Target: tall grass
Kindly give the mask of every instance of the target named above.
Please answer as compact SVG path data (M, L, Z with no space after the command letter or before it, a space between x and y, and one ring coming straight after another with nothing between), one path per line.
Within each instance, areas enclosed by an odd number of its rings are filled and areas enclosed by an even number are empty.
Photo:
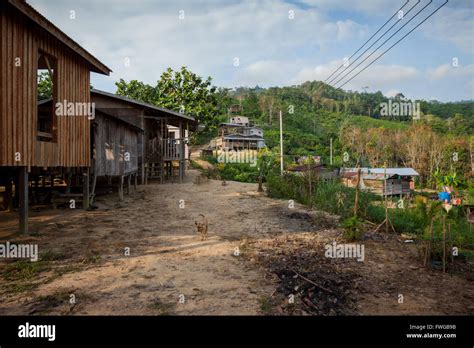
M347 187L337 180L325 181L319 181L315 178L311 182L311 192L309 192L309 181L307 177L293 174L286 174L282 176L274 174L268 176L266 182L267 192L271 197L287 199L293 199L305 205L312 206L324 211L341 216L344 219L352 216L355 198L355 189ZM424 239L429 238L427 231L434 213L441 217L444 213L438 203L431 203L427 206L418 204L414 207L392 208L388 210L389 217L396 232L415 234ZM385 210L380 197L372 193L360 191L359 195L358 216L378 224L385 220ZM459 246L470 245L474 243L474 233L469 233L469 227L461 207L454 207L450 212L447 218L447 224L450 224L454 243ZM435 239L442 238L442 226L438 219L434 226L434 233Z

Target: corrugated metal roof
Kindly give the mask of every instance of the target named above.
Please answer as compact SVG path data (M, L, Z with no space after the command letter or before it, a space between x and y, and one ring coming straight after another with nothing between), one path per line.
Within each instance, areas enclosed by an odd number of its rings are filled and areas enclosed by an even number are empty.
M412 168L370 168L364 167L366 168L360 168L361 169L361 173L366 174L377 174L382 175L385 173L389 176L395 175L406 176L419 176L418 172ZM342 168L343 173L357 173L358 169L358 168Z
M91 89L91 94L101 95L119 100L147 108L149 110L161 111L161 112L173 115L179 118L181 118L197 123L194 117L181 113L161 107L133 99L123 96L95 89Z
M264 140L264 138L260 136L256 135L245 136L237 134L231 134L233 135L228 135L224 136L224 139L229 140Z

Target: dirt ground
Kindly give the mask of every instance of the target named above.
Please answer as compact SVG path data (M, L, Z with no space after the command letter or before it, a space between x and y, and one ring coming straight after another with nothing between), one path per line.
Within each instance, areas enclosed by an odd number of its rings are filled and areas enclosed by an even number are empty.
M14 215L5 213L0 214L0 242L38 243L41 259L37 263L0 261L0 315L28 314L125 315L192 315L337 314L474 314L474 275L467 264L447 274L422 268L417 253L418 243L406 243L398 236L371 235L362 242L365 246L365 261L324 259L324 245L341 237L336 217L311 210L297 204L290 209L287 201L272 199L257 191L257 185L233 182L224 185L219 181L205 179L195 170L189 170L184 184L165 184L151 183L133 190L119 203L117 194L97 197L97 210L87 211L68 209L32 211L30 219L31 236L20 237L11 233L16 229ZM209 239L201 241L194 223L203 213L209 221ZM311 282L319 282L320 293L313 289L313 303L308 305L298 292ZM288 304L288 294L295 292L295 304ZM338 293L323 298L331 288ZM403 303L399 303L399 294L403 294ZM329 299L334 305L328 307Z

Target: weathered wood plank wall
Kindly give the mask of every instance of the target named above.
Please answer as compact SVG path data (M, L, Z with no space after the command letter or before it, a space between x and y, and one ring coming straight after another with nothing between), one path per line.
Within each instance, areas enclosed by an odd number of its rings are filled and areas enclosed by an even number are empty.
M138 141L139 133L126 125L122 122L116 120L112 117L106 116L97 111L95 119L96 126L94 131L95 155L95 170L97 176L115 176L124 175L138 171L138 155L139 157ZM126 160L126 152L129 156L129 161Z
M3 3L0 3L0 102L0 166L75 167L90 166L90 122L86 116L57 116L56 121L56 139L52 142L37 141L37 103L36 86L38 54L40 50L57 59L57 82L55 93L58 101L65 101L75 103L90 103L90 65L58 40L31 22L25 17L19 15ZM14 157L16 153L20 154L20 160Z

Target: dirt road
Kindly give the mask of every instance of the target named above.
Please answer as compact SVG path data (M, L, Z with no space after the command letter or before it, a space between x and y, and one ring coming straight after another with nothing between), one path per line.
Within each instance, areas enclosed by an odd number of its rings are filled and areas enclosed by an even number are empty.
M269 306L269 298L278 298L275 288L279 280L262 260L273 255L283 255L290 245L298 245L309 250L320 248L321 243L329 242L340 235L334 217L308 210L297 204L291 210L286 201L272 199L257 191L257 185L231 182L224 186L220 181L196 179L200 172L190 169L184 184L152 184L140 186L120 203L116 194L98 198L98 210L88 212L67 209L33 212L31 230L38 233L28 237L14 237L4 234L10 228L7 222L2 227L5 238L18 243L38 243L42 261L33 264L16 263L0 264L0 314L94 314L141 315L169 314L188 315L249 315L274 313L275 305ZM416 252L413 247L400 242L394 237L385 242L366 241L366 262L345 262L341 271L355 271L365 290L355 297L357 314L448 314L473 313L473 282L469 277L425 271L416 265ZM209 222L209 237L207 241L200 241L194 222L200 219L199 214L204 214ZM399 293L405 294L405 304L401 305L396 301ZM285 300L280 293L279 302Z

